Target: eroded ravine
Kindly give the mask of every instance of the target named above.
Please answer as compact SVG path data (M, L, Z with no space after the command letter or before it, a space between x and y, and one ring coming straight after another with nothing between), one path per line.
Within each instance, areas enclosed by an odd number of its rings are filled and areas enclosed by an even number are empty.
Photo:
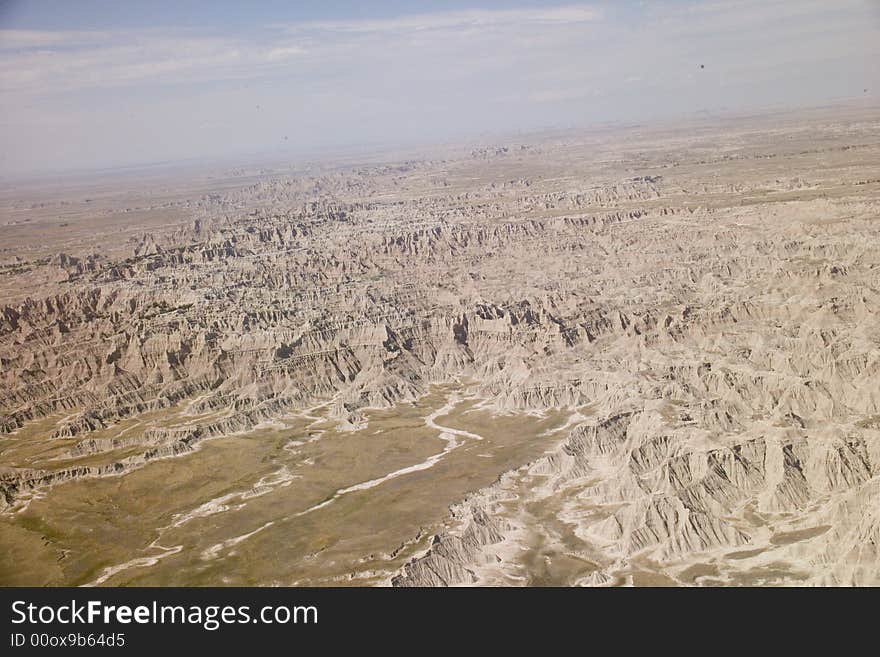
M447 387L393 411L368 412L366 428L338 433L324 417L302 414L292 428L264 429L251 435L207 441L197 452L176 459L152 463L112 483L109 479L74 481L54 486L15 516L16 524L29 525L31 518L40 518L39 531L47 534L63 527L66 513L78 518L83 528L100 526L98 500L119 510L131 523L114 529L130 537L143 536L140 546L133 540L113 550L92 551L92 532L57 534L49 548L69 555L57 564L67 576L82 584L153 584L172 580L198 584L269 583L380 583L388 580L407 558L419 552L431 529L441 528L448 505L559 438L563 415L532 417L494 416L491 411L474 409L477 399L464 398ZM154 514L137 518L129 504L158 481L174 490L178 485L203 494L179 498L154 493L140 504L149 504ZM248 454L240 469L215 470L215 464L239 462L245 450ZM513 434L509 429L514 423L526 433ZM327 567L316 567L317 554ZM253 473L248 471L252 463L260 463ZM390 473L380 471L399 463ZM227 479L227 490L217 479Z
M107 215L107 249L94 250L95 240L4 244L0 269L0 583L201 584L335 583L376 584L877 584L880 555L880 335L879 331L880 129L876 114L864 109L806 117L775 115L702 126L699 136L673 126L574 136L503 148L447 153L443 158L264 178L251 185L223 184L223 192L180 202L185 216L113 239L127 208ZM27 212L51 235L58 217L37 205ZM67 217L92 211L85 203Z

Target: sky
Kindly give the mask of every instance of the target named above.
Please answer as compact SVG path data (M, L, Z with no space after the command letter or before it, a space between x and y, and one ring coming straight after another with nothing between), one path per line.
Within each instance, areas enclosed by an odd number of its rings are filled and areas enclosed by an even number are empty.
M198 159L228 160L261 154L303 157L324 151L406 145L614 122L646 121L783 106L811 106L845 98L880 96L880 0L737 0L564 3L549 1L321 1L131 0L0 0L0 177Z

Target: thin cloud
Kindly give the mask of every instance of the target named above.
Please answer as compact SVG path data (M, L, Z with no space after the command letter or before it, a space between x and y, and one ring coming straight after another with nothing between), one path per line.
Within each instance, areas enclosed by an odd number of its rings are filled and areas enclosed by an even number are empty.
M498 26L517 24L522 25L568 25L599 20L603 14L599 9L587 6L563 6L538 9L488 10L480 9L410 15L377 20L323 21L304 22L281 26L292 33L317 31L358 34L444 30L452 28Z
M0 47L0 88L5 94L52 95L86 89L109 88L142 83L175 84L258 76L274 65L282 64L306 52L301 46L287 42L264 44L230 38L187 34L171 35L154 31L115 33L81 33L33 32L26 35L14 35ZM9 43L18 44L18 48L10 47Z
M474 41L489 30L515 41L561 30L572 30L601 19L601 12L590 6L562 6L538 9L472 10L418 14L378 20L323 21L271 27L265 32L248 38L216 36L188 30L170 33L156 30L101 32L0 30L0 90L25 94L54 94L92 88L109 88L139 83L168 84L264 77L280 67L287 67L298 62L311 65L311 70L321 70L322 64L355 53L367 58L381 56L383 50L404 50L425 47L438 50L442 55L454 57L448 50L448 39ZM383 39L367 52L362 39L371 37ZM416 35L434 40L429 42L413 40Z
M638 119L725 108L759 107L779 103L817 103L880 86L876 61L880 60L880 22L873 3L863 0L785 2L778 0L733 0L713 3L653 2L619 8L572 5L526 9L486 9L427 13L379 19L355 19L267 25L245 33L213 27L182 29L130 29L111 32L0 30L0 168L41 167L47 159L59 165L223 155L275 148L285 135L284 145L313 149L350 143L443 139L490 130L515 130L598 121Z
M111 33L92 31L56 31L34 30L18 30L0 29L0 51L17 50L33 48L57 48L88 45L106 41L112 37Z

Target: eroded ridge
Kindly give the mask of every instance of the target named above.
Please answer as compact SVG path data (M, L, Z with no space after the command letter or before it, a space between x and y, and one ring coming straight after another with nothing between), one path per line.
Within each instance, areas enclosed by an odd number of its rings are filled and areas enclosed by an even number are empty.
M73 243L52 257L35 244L4 248L0 282L9 300L0 311L0 505L13 524L60 483L126 475L156 460L190 453L206 439L244 435L272 426L305 431L282 420L320 407L324 430L365 432L370 411L417 403L437 385L454 386L459 399L479 400L485 413L568 417L528 439L540 451L453 506L449 519L426 518L430 545L417 541L372 583L417 584L638 584L879 584L880 330L878 321L880 121L863 111L846 116L705 126L691 135L671 129L552 140L304 176L268 176L246 187L179 204L177 219L100 252ZM418 477L437 477L437 465L463 441L475 445L483 431L441 428L437 444L358 480L340 480L313 507ZM235 536L275 535L312 507L302 506L277 519L268 516ZM147 568L185 557L161 545L158 556L134 553L122 563ZM455 467L482 468L475 446ZM106 562L91 580L104 584L118 573ZM303 475L279 460L274 467L292 482ZM234 536L216 540L218 553L238 545ZM214 514L207 498L192 507L206 517ZM272 487L272 495L298 490L295 484ZM221 503L245 503L229 491Z

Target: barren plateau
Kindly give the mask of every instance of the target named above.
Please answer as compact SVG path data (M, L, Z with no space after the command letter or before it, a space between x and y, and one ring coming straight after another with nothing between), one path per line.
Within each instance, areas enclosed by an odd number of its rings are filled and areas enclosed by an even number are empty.
M0 585L880 585L880 111L875 107L838 106L806 111L525 137L500 143L294 168L119 176L59 185L9 186L0 199Z

